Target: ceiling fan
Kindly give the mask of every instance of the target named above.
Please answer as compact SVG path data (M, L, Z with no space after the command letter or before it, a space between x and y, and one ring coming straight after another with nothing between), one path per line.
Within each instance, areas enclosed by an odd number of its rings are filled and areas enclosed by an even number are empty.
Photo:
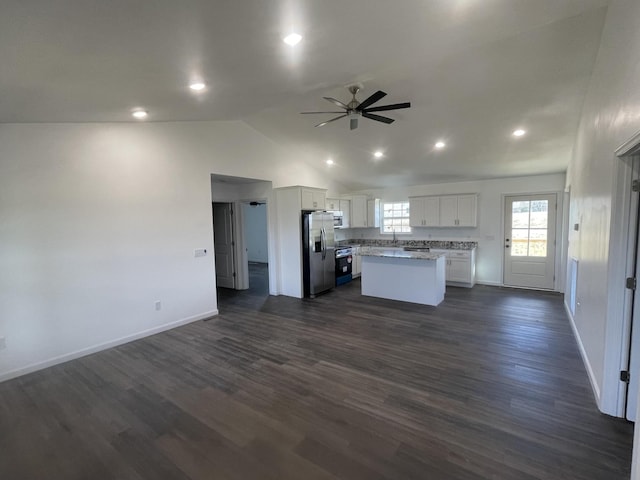
M347 88L352 95L352 99L347 105L334 98L328 97L322 97L343 109L342 111L310 112L300 112L303 114L315 114L338 113L342 115L316 125L314 127L320 127L344 117L349 117L350 121L350 130L355 130L358 126L358 120L360 116L373 120L389 124L395 121L393 119L372 113L373 112L410 108L411 104L409 102L373 107L369 107L387 95L382 91L377 91L362 102L356 101L356 95L362 87L358 85L352 85Z

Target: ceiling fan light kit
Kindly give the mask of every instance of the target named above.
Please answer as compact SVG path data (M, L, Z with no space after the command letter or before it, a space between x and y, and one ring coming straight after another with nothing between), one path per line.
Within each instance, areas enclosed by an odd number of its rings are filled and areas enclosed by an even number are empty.
M305 112L300 112L303 114L315 114L340 113L341 115L315 125L315 127L320 127L337 120L345 117L349 117L350 123L350 130L355 130L358 126L359 117L362 117L387 124L393 123L394 119L372 113L376 112L410 108L410 102L371 107L369 107L386 96L385 92L379 90L360 103L356 98L356 94L362 89L359 85L353 85L348 88L353 97L348 105L332 97L323 97L323 98L339 107L343 111Z

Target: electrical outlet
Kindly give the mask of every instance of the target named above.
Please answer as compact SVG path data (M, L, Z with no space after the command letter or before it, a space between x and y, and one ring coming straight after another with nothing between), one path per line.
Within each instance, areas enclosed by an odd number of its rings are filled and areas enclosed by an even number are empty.
M2 336L0 336L0 350L5 349L6 347L6 337Z
M207 255L207 250L203 248L201 249L195 249L194 252L194 257L203 257Z
M155 309L156 311L160 311L162 307L160 301L156 301L155 304Z

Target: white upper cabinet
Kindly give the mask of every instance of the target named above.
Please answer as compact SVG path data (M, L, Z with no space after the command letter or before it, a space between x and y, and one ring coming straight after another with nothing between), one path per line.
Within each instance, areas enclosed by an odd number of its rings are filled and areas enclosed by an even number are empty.
M368 199L367 202L367 227L380 227L380 199Z
M351 201L351 211L350 226L353 228L362 228L367 227L367 203L368 199L366 195L353 195Z
M458 212L458 222L457 226L477 227L477 195L473 194L474 195L462 195L458 196L458 204L457 208Z
M409 199L410 207L410 226L414 227L435 226L440 226L440 197L412 197Z
M339 209L343 214L343 228L349 228L351 225L350 219L351 217L350 213L351 209L351 201L346 199L339 199Z
M367 195L354 195L350 197L350 218L348 218L348 225L352 228L359 228L380 227L380 216L379 212L380 208L380 199L369 199ZM346 215L347 210L343 210L344 215Z
M340 205L340 200L335 198L326 198L326 210L329 211L337 211L341 210Z
M321 189L317 189L306 187L300 187L301 195L301 206L302 210L324 210L326 207L326 191Z
M440 198L440 226L448 227L449 226L457 226L458 216L458 196L446 196Z
M477 194L466 194L464 195L428 196L410 198L410 225L413 227L477 227Z

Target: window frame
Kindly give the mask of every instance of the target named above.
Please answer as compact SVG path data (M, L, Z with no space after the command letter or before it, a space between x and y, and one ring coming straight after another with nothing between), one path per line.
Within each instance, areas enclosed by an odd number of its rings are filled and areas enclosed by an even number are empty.
M412 232L412 228L410 224L410 203L408 199L406 200L399 200L395 201L385 200L381 200L380 205L380 235L410 235ZM399 231L397 230L389 232L385 231L385 219L393 219L406 220L406 226L401 225L397 226L401 229L407 229L404 231ZM399 208L392 208L392 211L404 211L406 207L406 215L389 217L385 216L385 205L397 205L403 205Z

